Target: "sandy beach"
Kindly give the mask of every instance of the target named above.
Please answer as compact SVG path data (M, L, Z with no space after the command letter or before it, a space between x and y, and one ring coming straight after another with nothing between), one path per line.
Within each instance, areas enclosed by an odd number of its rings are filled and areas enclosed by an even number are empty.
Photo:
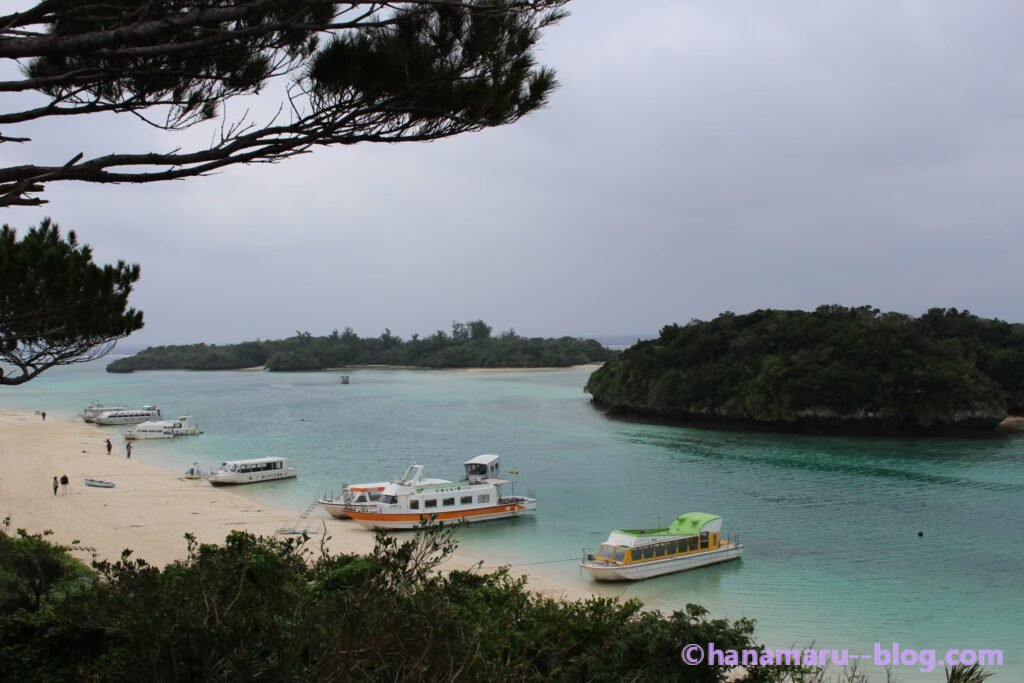
M134 555L158 566L186 557L185 533L193 533L201 543L221 543L231 530L242 530L265 536L275 535L278 529L308 525L322 533L326 524L329 548L335 552L367 553L373 548L373 534L350 522L334 520L318 508L302 521L299 510L282 510L255 503L227 488L215 488L204 480L189 480L176 473L147 462L144 448L136 448L131 459L126 458L123 440L114 438L112 455L106 453L104 433L79 420L20 412L0 411L0 518L10 517L11 530L22 528L34 533L53 530L52 540L67 545L77 542L86 549L74 553L82 559L118 559L125 548L133 549ZM585 585L555 585L531 576L530 589L554 597L578 598L590 595ZM487 558L470 557L460 551L447 562L446 568L469 568ZM53 495L53 478L66 475L70 481L67 494ZM107 480L117 483L113 489L86 487L84 478ZM309 542L316 550L321 535L313 535Z

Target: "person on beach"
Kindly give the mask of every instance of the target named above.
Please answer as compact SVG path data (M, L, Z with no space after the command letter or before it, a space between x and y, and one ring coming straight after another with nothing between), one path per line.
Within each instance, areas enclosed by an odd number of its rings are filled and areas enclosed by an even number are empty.
M67 495L67 488L69 483L69 479L65 473L60 479L60 483L62 488L62 495Z
M112 444L109 438L105 439L106 450L109 456L110 455L112 451Z
M54 475L53 480L53 491L55 496L57 495L59 484L58 477Z
M126 451L127 459L130 459L131 457L132 450L132 446L130 442L126 444Z
M41 415L42 421L45 421L46 417L46 412L42 410Z

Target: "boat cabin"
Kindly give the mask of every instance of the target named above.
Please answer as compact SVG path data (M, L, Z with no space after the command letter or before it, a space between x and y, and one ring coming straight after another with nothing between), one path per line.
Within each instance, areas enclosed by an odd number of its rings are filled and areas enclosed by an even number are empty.
M286 468L286 460L282 458L264 458L239 461L227 461L222 463L218 469L224 472L249 473L266 472L277 470L281 470Z
M722 517L705 513L688 513L678 517L667 529L616 530L612 532L605 543L601 544L594 559L614 564L629 564L646 562L716 550L722 546L721 531Z
M496 479L499 474L499 456L494 454L485 454L474 457L464 463L466 479L470 484L487 483L496 483L488 480ZM508 483L504 481L500 483Z

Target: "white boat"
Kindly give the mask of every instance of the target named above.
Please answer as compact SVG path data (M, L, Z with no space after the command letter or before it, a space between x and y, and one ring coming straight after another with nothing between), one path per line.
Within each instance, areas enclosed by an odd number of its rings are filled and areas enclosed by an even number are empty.
M86 478L84 482L86 486L102 488L114 488L115 484L109 481Z
M288 465L288 459L281 457L266 457L223 462L218 469L209 474L208 481L213 485L229 485L254 483L297 477L297 468Z
M347 510L348 516L365 528L411 529L432 518L442 523L474 522L515 517L536 511L536 498L509 495L504 495L503 488L514 484L511 480L499 479L499 455L484 454L465 462L466 479L459 482L429 483L422 478L423 465L414 464L410 466L401 478L388 484L382 492L378 501L364 506L353 506Z
M82 411L81 415L84 421L88 423L94 422L97 416L104 412L111 411L126 411L131 409L124 406L108 406L98 402L93 402Z
M142 422L130 430L123 432L124 438L130 440L161 439L175 438L175 436L196 435L204 433L199 427L191 422L191 416L183 416L175 420L163 420Z
M743 546L737 542L721 539L721 517L710 513L692 512L680 516L667 528L624 530L613 530L595 555L588 555L578 565L596 581L619 581L644 579L736 559L741 557Z
M367 505L377 503L389 482L384 481L356 484L343 483L341 495L330 498L324 497L317 501L333 518L349 518L349 510L354 509L364 509ZM422 484L447 484L452 482L442 479L421 479Z
M92 422L102 425L112 425L137 424L154 418L158 419L162 416L160 410L155 406L149 405L145 405L137 409L126 409L104 410L93 418Z
M189 479L200 479L208 476L209 472L198 465L198 461L184 471L184 478Z

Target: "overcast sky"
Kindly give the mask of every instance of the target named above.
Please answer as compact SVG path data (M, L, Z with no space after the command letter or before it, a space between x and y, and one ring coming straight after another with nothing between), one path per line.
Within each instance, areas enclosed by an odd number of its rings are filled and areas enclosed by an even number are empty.
M574 0L570 17L545 35L540 61L556 69L561 85L548 107L511 126L433 143L325 149L274 166L232 167L213 177L146 186L50 185L45 207L2 210L2 221L24 229L48 215L92 246L99 263L123 259L141 264L143 274L131 304L145 312L146 327L124 343L128 346L282 338L302 329L318 335L350 326L363 336L448 330L452 320L477 319L530 336L653 335L666 323L770 307L810 309L822 304L864 305L917 314L932 306L952 306L1017 322L1024 320L1020 219L1024 212L1024 4L1018 2L862 1ZM141 127L126 117L81 117L34 128L35 142L4 151L3 163L58 163L76 154L161 150L210 135L208 129L176 137Z

